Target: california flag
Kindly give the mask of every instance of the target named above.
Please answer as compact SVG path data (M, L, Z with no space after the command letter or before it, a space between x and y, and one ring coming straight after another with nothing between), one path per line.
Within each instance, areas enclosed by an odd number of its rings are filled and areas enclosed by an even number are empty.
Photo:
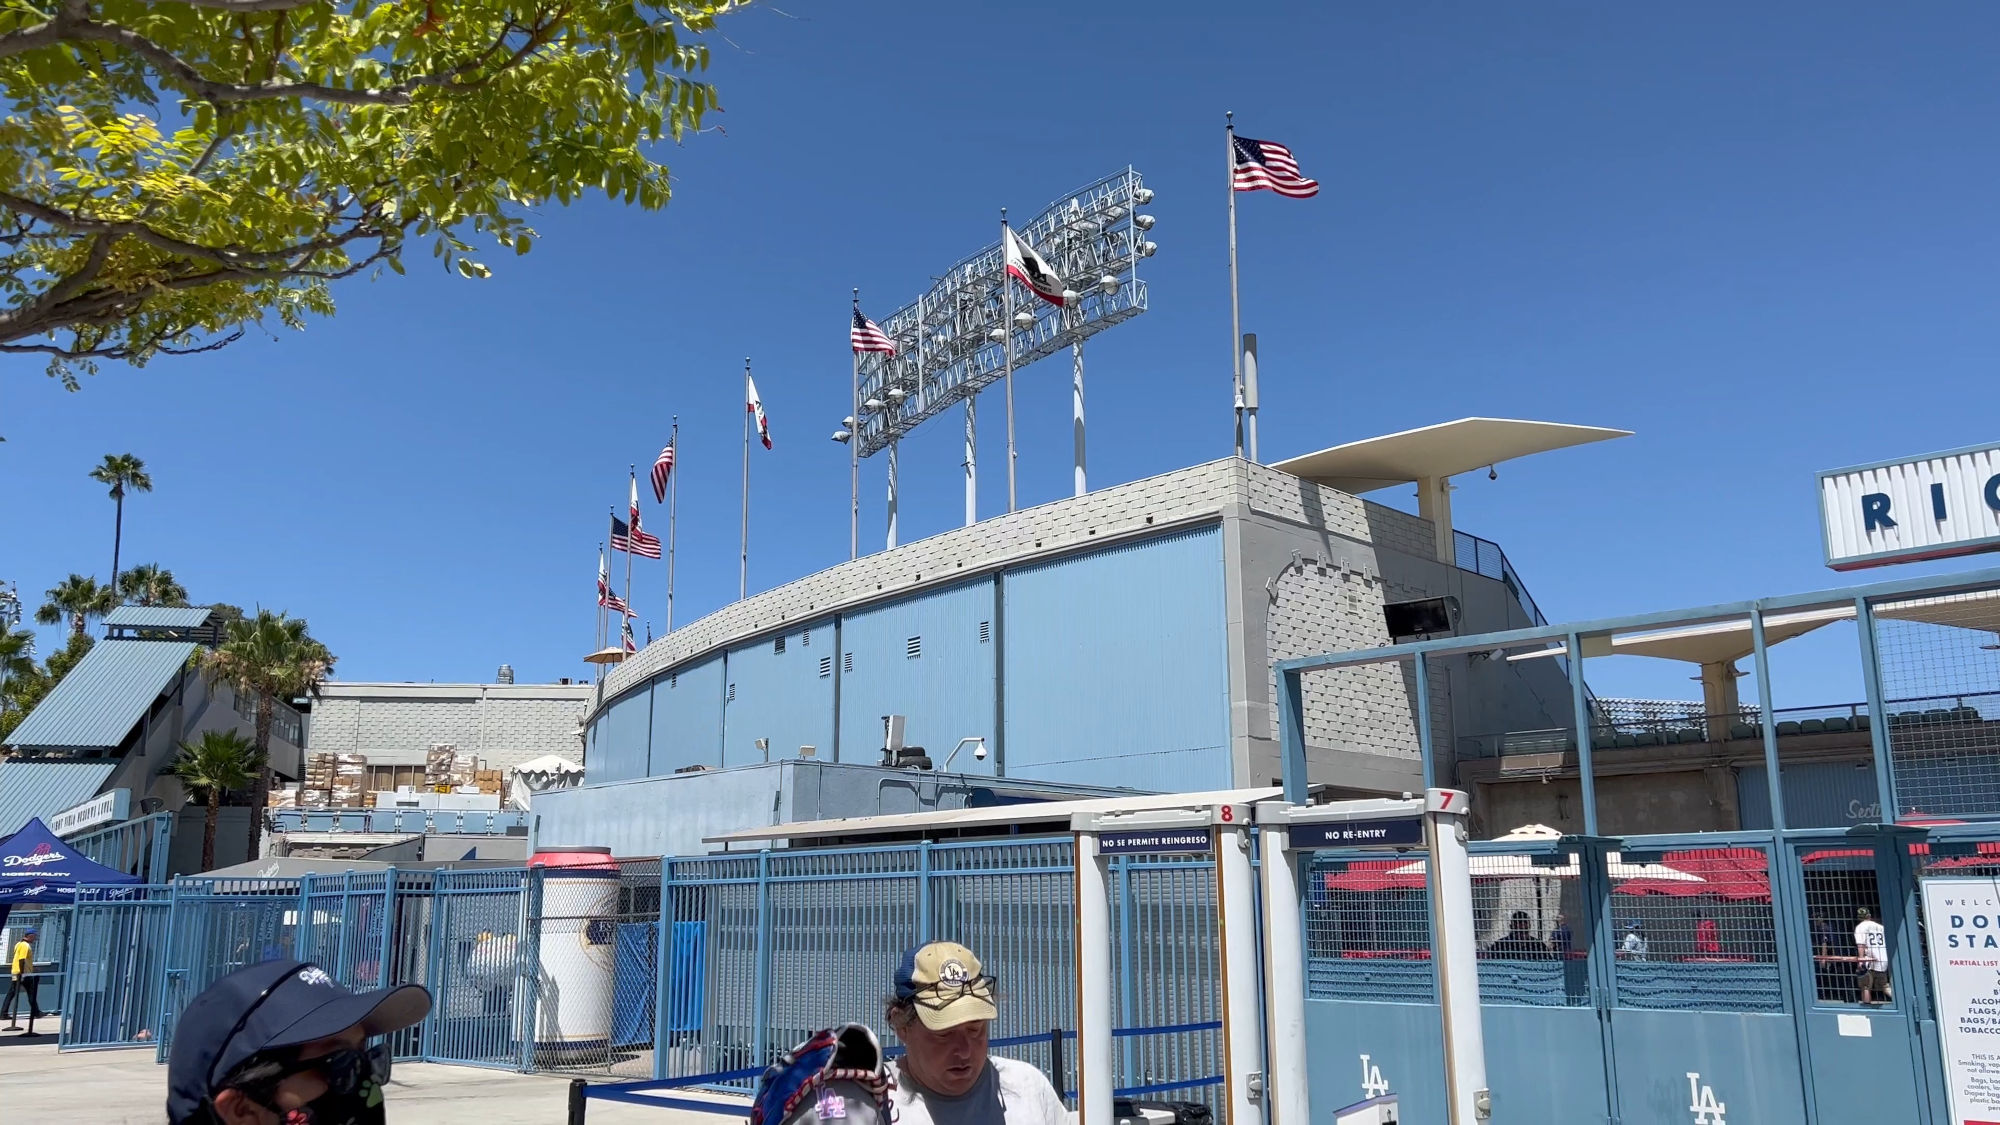
M1057 305L1064 304L1064 289L1055 272L1049 265L1031 246L1014 234L1012 228L1005 228L1006 271L1045 301Z
M746 408L754 416L756 428L763 446L768 450L774 448L769 432L767 416L753 380L746 369Z

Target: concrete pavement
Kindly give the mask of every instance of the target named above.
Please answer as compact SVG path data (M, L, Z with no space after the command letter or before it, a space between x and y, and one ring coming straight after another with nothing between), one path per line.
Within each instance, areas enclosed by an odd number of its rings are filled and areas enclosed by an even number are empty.
M52 1034L34 1038L0 1033L0 1121L25 1125L81 1120L96 1125L163 1125L166 1067L156 1064L151 1049L58 1053ZM560 1125L566 1121L569 1079L559 1076L525 1075L468 1067L413 1063L396 1065L387 1102L388 1122L395 1125ZM590 1101L587 1125L736 1125L748 1117L748 1100L678 1092L674 1095L712 1102L727 1112L715 1114Z

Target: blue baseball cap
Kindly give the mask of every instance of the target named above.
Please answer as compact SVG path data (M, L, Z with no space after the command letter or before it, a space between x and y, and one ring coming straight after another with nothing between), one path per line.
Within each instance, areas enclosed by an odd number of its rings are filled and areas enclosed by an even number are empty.
M174 1125L211 1120L212 1099L232 1073L253 1057L330 1038L358 1025L367 1036L383 1035L419 1023L431 1009L431 995L420 985L405 985L357 994L335 983L320 966L293 960L274 960L243 968L218 980L186 1007L175 1027L169 1065L168 1119Z

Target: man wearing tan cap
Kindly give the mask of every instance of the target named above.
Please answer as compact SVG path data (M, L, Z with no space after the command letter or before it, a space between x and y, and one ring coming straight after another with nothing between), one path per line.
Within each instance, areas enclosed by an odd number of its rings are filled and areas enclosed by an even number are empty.
M996 983L969 948L940 940L907 951L897 971L886 1018L907 1051L897 1064L896 1087L892 1094L899 1125L1067 1125L1071 1115L1042 1071L1027 1063L988 1055L988 1029L998 1013L994 1003Z

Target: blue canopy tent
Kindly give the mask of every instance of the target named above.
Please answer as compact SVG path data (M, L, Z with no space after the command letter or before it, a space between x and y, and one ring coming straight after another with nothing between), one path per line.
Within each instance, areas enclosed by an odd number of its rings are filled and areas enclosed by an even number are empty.
M139 883L139 878L92 861L64 843L37 817L0 843L0 925L4 925L12 906L73 903L78 886Z

